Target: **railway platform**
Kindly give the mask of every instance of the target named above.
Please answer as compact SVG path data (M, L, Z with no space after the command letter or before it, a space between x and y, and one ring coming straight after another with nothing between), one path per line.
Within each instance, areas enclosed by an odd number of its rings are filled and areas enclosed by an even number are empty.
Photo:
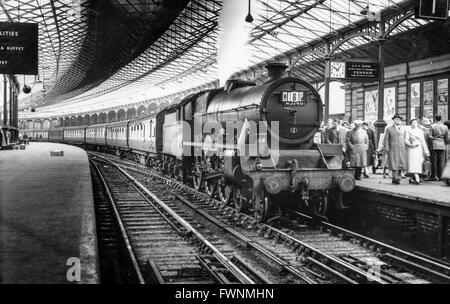
M359 191L365 191L373 193L384 194L404 199L420 202L424 205L434 206L438 207L439 206L450 208L450 186L447 186L443 181L425 181L420 185L409 184L408 177L402 179L400 185L393 184L390 178L383 178L381 174L371 174L369 179L364 178L360 181L357 181L357 185L356 189Z
M355 190L346 197L349 212L346 217L347 224L352 228L359 230L388 242L405 245L408 249L417 250L436 257L450 259L450 187L441 181L425 181L420 185L408 184L408 177L401 180L401 185L391 184L391 178L383 178L381 174L371 174L369 178L358 181Z
M99 283L97 242L92 185L87 154L81 149L72 146L53 143L37 143L28 144L25 150L0 151L0 283ZM50 151L63 150L63 156L50 156Z

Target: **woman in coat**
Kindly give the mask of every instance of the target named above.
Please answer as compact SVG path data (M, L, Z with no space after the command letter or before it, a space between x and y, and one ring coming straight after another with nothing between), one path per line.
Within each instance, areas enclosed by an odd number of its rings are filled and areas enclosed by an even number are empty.
M409 182L413 184L420 184L420 179L418 175L422 173L422 167L425 157L429 157L430 154L425 140L424 133L419 127L417 119L411 119L411 129L407 130L405 134L405 141L407 157L407 172L411 174Z
M361 179L362 168L367 166L367 152L369 141L367 133L362 127L362 121L358 120L354 122L355 126L353 130L347 132L346 140L347 148L347 154L349 155L351 166L355 168L355 177L356 181Z

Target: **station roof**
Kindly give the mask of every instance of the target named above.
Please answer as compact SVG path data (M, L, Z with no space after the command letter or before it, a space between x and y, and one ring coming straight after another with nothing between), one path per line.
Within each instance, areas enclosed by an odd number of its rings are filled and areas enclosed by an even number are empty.
M58 115L85 112L160 98L168 95L213 83L244 70L248 70L282 55L289 55L309 47L323 48L323 42L338 37L343 37L350 32L371 31L365 25L374 24L375 31L377 22L369 21L361 12L365 10L379 12L392 17L392 22L412 7L414 0L251 0L251 13L254 19L251 23L244 21L249 9L247 1L239 0L175 0L7 0L1 2L0 7L5 14L0 14L0 21L40 22L39 78L44 84L45 98L34 103L39 108L34 115ZM324 63L321 57L311 52L302 58L294 74L312 82L320 82L323 78ZM336 52L342 56L358 55L372 57L377 55L371 50L364 51L362 47L371 43L374 39L358 35L342 46ZM404 33L432 22L412 18L405 21L392 32L391 36ZM23 98L32 104L31 97Z

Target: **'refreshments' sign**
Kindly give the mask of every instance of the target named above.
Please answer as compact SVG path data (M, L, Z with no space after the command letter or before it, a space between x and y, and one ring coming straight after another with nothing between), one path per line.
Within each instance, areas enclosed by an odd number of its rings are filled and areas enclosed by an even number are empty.
M0 74L17 74L34 75L38 74L38 23L12 23L0 22Z

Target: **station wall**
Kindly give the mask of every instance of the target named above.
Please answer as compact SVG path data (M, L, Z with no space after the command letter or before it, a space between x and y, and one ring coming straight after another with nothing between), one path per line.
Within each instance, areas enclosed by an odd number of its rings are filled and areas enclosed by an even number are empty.
M394 65L385 67L384 110L384 120L389 124L393 114L397 113L404 117L406 123L412 118L426 117L433 119L435 114L440 113L444 121L450 119L449 110L448 92L450 76L450 54L443 55ZM374 122L377 118L378 102L378 83L354 83L345 85L345 119L352 121L358 119Z

